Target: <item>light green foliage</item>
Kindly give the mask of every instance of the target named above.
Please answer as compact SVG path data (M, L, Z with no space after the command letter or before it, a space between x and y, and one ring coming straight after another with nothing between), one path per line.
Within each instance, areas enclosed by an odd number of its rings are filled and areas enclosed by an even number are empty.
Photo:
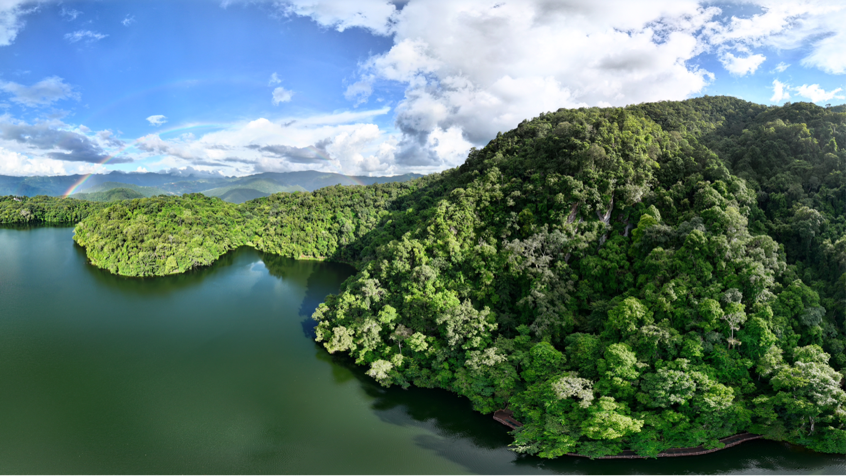
M815 345L795 349L794 353L796 360L793 365L782 365L771 380L773 387L778 393L773 400L777 408L783 409L788 419L796 422L793 431L796 438L803 440L815 434L816 425L822 423L827 430L840 430L846 421L846 411L842 408L846 401L846 395L840 385L843 376L827 365L830 357Z
M632 418L626 415L628 409L623 405L615 402L614 398L608 397L602 397L588 410L588 418L582 423L581 427L584 434L589 438L599 440L611 440L621 438L630 434L639 432L643 425L643 421Z
M652 314L637 298L628 297L608 313L608 326L613 329L619 331L624 334L632 334L642 327L653 322Z
M384 360L377 360L371 364L371 368L365 373L376 380L384 386L390 386L390 373L394 366L392 363Z
M354 263L360 271L315 311L317 340L330 352L350 354L379 384L444 388L467 397L476 409L486 413L508 406L524 426L514 433L514 450L551 459L573 451L595 456L631 449L649 457L671 447L714 446L719 438L750 430L824 451L846 452L841 373L846 363L843 315L846 310L846 111L800 103L768 108L723 96L618 108L563 110L542 114L497 137L481 150L472 149L462 167L406 183L355 187L331 187L310 193L277 194L236 205L201 196L157 197L81 208L76 238L94 264L123 275L167 275L209 263L228 250L243 245L294 258L326 258ZM21 204L0 202L6 220L21 220Z
M133 276L150 276L179 273L198 267L209 265L226 252L247 243L243 227L244 220L234 205L198 194L190 194L179 198L162 196L116 202L99 213L90 215L76 226L74 240L86 249L87 256L92 264L118 274Z
M586 379L577 377L570 375L566 375L555 380L552 384L552 389L558 399L563 399L573 397L580 399L579 406L583 408L588 408L593 400L594 396L592 390L592 382Z

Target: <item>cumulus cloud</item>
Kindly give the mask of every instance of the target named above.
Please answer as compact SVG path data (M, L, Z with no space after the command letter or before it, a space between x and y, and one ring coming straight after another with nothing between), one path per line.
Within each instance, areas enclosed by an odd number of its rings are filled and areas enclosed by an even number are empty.
M163 138L156 133L139 138L134 144L141 156L158 162L145 162L148 167L165 168L192 167L197 170L222 171L229 175L241 175L260 172L278 172L304 170L320 170L353 174L394 173L395 152L398 139L392 134L367 121L390 112L389 107L380 109L271 120L264 118L234 124L226 128L196 137L187 133L175 138Z
M757 47L766 46L781 50L807 49L809 53L800 61L803 66L817 68L827 73L838 74L846 73L846 52L843 47L846 42L846 32L842 27L846 22L846 4L839 0L807 0L799 2L788 0L757 0L748 3L761 7L762 12L743 18L733 17L726 23L710 22L702 36L711 44L741 45L749 47Z
M275 71L271 76L268 82L268 85L271 86L278 84L282 82L277 73Z
M842 91L842 88L838 88L827 92L817 84L813 84L811 85L804 85L794 88L797 95L804 97L815 103L826 101L833 99L846 99L846 96L836 94Z
M779 103L786 100L790 98L790 95L788 91L788 87L783 83L777 80L773 80L773 95L769 100L774 103Z
M61 161L95 163L100 163L112 156L106 149L109 144L120 147L124 145L122 141L116 138L109 132L102 135L84 133L82 129L70 130L68 125L61 123L40 123L32 125L22 122L0 122L0 141L19 146L24 150L16 149L2 144L5 148L20 153ZM131 162L132 158L124 157L113 157L110 163L122 163Z
M11 95L11 101L28 107L47 106L63 99L79 99L79 94L61 78L57 76L50 76L30 86L27 86L12 82L4 82L0 81L0 91L7 93Z
M464 156L471 145L484 144L499 132L515 127L522 120L558 108L605 104L618 105L663 99L683 99L702 90L714 77L707 71L684 63L703 51L695 35L719 10L700 7L695 1L652 1L651 7L624 1L559 3L538 0L498 5L473 1L429 2L412 1L390 16L389 30L394 33L394 45L387 53L375 55L361 64L360 79L347 88L346 97L359 104L367 101L380 80L406 84L405 98L396 107L396 126L402 133L395 156L401 166L442 168L456 163L455 155Z
M720 58L720 60L726 70L733 75L741 77L755 72L761 64L765 61L766 57L760 54L752 54L742 57L738 57L730 52L725 52Z
M153 126L160 126L166 123L168 121L167 120L166 116L162 115L153 115L146 118L146 120Z
M284 88L280 86L275 88L272 93L272 102L275 106L285 102L290 102L292 98L293 92Z
M255 150L263 154L266 154L274 157L283 158L292 163L316 164L328 159L329 153L326 149L327 144L333 143L331 139L323 139L315 144L307 147L297 147L285 145L258 145L252 144L247 146L247 148Z
M384 87L405 86L405 97L395 108L395 124L401 135L391 137L396 166L422 171L439 169L460 161L470 145L483 145L499 132L513 128L523 119L561 107L616 106L649 101L686 99L701 92L716 76L691 60L704 53L716 55L728 73L741 77L755 73L767 59L764 49L788 50L802 48L808 51L801 63L830 72L846 72L846 4L833 0L756 0L748 2L761 8L757 13L725 17L714 2L687 0L601 0L493 2L474 0L410 0L399 4L389 1L346 2L342 0L275 0L281 14L307 16L323 27L336 29L363 28L375 34L392 36L392 49L362 60L357 76L349 82L343 95L356 107L369 102ZM774 102L789 99L789 86L774 84ZM784 72L789 65L781 62L773 71Z
M108 36L107 34L103 34L89 30L80 30L70 33L68 33L64 36L65 40L71 43L76 43L82 41L86 43L93 43L102 39Z
M64 162L55 159L33 158L28 157L23 154L0 147L0 175L15 176L46 175L48 176L57 175L64 175L68 174Z
M158 155L167 155L176 157L191 161L203 161L205 157L201 150L191 150L197 147L192 148L190 142L183 139L172 140L168 141L164 140L157 134L150 134L140 138L135 142L135 146L140 150Z

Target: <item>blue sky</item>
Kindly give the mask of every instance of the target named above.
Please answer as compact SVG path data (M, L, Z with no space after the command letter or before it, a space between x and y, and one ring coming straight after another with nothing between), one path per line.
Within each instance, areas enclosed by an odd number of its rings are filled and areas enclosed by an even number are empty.
M0 0L0 175L44 175L128 170L153 171L178 169L228 175L311 169L366 175L430 172L460 165L470 146L482 146L498 132L515 127L521 120L558 107L607 106L725 94L764 104L809 100L818 104L844 104L846 63L846 5L835 1L774 1L711 3L681 0L531 1L514 2L413 0L407 2L319 0L261 1L55 1Z

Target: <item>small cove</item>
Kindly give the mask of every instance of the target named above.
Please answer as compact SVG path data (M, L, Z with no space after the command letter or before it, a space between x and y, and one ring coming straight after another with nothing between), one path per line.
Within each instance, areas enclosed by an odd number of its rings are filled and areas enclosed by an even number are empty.
M311 311L354 272L350 266L336 263L294 260L263 254L246 247L230 253L210 267L182 275L149 279L123 278L87 265L84 251L72 243L73 228L40 227L27 229L0 228L0 443L0 473L664 473L845 473L843 456L822 455L774 442L754 441L707 456L641 461L593 461L569 457L550 461L510 453L508 430L488 417L474 412L467 400L440 390L381 388L348 360L332 356L311 340Z

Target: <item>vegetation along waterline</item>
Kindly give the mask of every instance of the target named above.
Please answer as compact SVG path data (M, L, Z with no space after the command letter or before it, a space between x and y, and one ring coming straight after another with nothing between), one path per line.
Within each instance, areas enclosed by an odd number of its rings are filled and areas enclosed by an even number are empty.
M671 448L719 447L719 439L744 432L799 444L821 452L846 453L846 394L843 390L846 299L846 150L846 108L797 103L770 108L722 96L617 108L565 110L540 115L471 152L462 167L408 182L355 187L329 187L309 193L276 194L237 205L196 194L101 203L43 198L0 201L3 222L79 220L74 238L94 265L128 277L175 274L210 263L241 244L286 257L322 257L354 263L359 272L315 311L317 338L331 352L348 354L382 385L438 387L466 396L480 413L508 407L523 426L513 431L515 451L552 458L571 453L600 457L628 451L651 457Z

